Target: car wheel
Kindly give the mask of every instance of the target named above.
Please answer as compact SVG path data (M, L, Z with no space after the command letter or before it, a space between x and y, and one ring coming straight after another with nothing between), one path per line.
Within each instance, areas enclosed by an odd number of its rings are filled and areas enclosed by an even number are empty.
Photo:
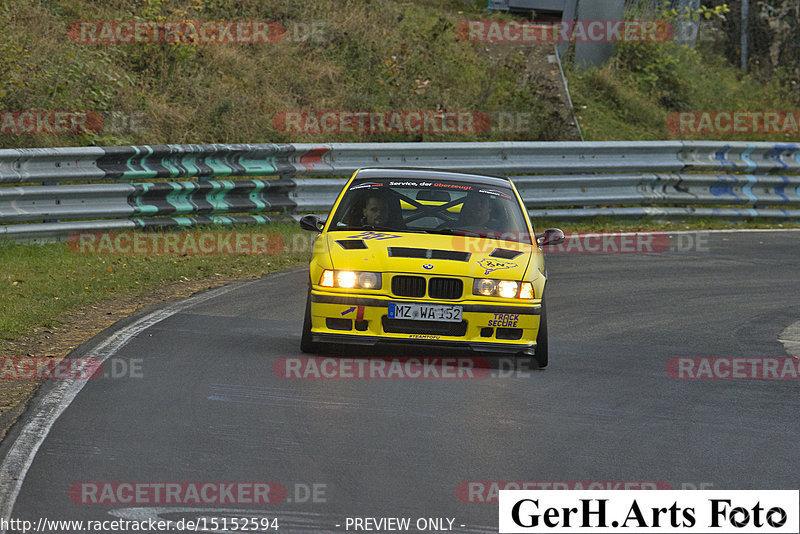
M310 290L307 298L305 312L301 337L300 348L303 353L316 353L320 351L319 343L314 343L312 340L312 335L311 328L312 324L311 319L311 307Z
M542 301L542 305L539 328L537 336L537 343L534 357L540 369L541 368L546 368L549 362L548 347L548 341L547 318L544 298Z

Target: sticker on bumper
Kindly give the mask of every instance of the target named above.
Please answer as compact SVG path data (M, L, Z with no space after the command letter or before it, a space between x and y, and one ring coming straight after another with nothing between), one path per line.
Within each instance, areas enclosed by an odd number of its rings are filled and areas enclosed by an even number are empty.
M502 327L516 327L519 319L519 314L494 313L494 319L489 321L487 326Z

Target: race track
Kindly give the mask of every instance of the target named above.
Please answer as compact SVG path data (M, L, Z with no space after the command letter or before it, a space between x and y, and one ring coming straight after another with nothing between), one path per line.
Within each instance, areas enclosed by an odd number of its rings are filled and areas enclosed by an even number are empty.
M800 426L798 380L693 380L670 377L666 366L671 358L706 357L782 358L788 356L777 336L800 317L800 232L704 233L708 245L657 254L551 254L547 259L551 366L544 371L512 370L496 365L483 378L464 380L408 379L285 380L276 376L273 365L278 358L302 356L298 349L306 287L306 271L299 269L224 288L172 307L145 312L116 326L79 349L75 356L109 356L124 376L84 381L69 392L61 381L50 381L3 445L2 511L23 520L87 520L239 516L278 518L281 532L344 532L347 517L453 518L452 532L497 532L497 504L480 502L487 494L463 489L490 488L488 481L593 482L653 482L661 487L723 489L796 489L800 474L796 453ZM287 489L287 498L265 505L176 505L138 502L106 504L85 503L87 483L195 483L206 482L268 482ZM381 349L377 356L401 356L403 351Z

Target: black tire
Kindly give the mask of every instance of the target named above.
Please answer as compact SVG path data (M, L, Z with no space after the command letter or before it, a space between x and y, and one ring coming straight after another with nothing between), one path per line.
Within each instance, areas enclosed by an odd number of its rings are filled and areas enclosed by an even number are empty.
M307 298L300 345L300 350L304 353L317 353L321 350L319 344L312 341L311 325L310 290Z
M539 328L536 341L537 341L534 358L536 361L540 369L546 368L549 362L547 319L545 303L543 298L542 304Z

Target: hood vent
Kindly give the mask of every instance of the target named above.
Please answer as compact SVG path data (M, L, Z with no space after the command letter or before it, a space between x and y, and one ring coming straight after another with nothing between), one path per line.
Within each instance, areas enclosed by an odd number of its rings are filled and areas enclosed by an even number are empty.
M503 259L511 260L517 257L523 253L520 251L507 249L497 248L490 254L491 257L495 257Z
M400 247L388 247L388 255L391 257L416 258L421 259L437 259L458 261L467 262L471 256L471 253L457 251Z
M362 240L339 240L335 242L343 248L347 250L362 249L367 249L366 243Z

